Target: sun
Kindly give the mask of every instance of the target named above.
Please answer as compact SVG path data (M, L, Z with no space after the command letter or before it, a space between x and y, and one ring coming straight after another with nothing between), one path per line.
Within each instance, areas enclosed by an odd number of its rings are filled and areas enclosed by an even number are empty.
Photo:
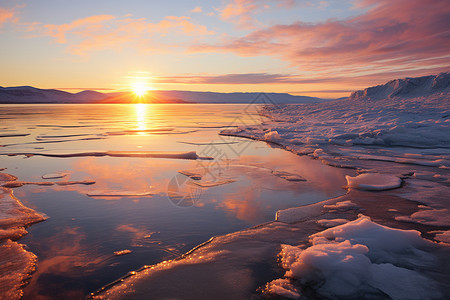
M141 97L145 96L146 92L150 89L145 82L136 82L132 84L132 89L135 94L139 97Z

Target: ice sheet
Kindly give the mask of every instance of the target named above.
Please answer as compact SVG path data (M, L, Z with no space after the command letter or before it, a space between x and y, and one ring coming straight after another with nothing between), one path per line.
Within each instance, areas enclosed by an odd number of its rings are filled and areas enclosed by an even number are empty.
M30 252L24 250L23 245L13 241L18 239L27 233L25 227L33 223L45 220L46 216L42 215L31 209L24 206L13 194L12 190L0 187L0 282L0 294L3 299L21 299L22 293L23 283L35 269L36 256ZM3 180L17 179L16 177L5 173L0 173L0 184L6 182Z
M6 153L1 153L1 155L16 156L16 155L35 156L39 156L60 158L81 157L90 157L88 156L99 157L107 156L114 157L129 157L152 158L158 158L181 159L187 159L191 160L200 159L213 159L209 157L199 157L195 151L187 152L166 152L144 151L94 151L92 152L77 152L59 153L37 152L28 152Z

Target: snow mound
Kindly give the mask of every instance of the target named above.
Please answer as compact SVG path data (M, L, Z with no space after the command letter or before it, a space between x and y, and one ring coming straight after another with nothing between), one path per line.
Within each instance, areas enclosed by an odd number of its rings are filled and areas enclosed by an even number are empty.
M386 190L400 187L401 183L401 179L396 176L387 174L371 173L364 173L366 174L361 174L355 177L347 176L346 177L349 188L354 188L364 190Z
M283 268L287 270L285 276L297 281L301 286L306 285L315 289L320 296L335 299L356 299L370 295L374 298L380 298L386 294L393 300L438 299L443 296L438 290L435 282L420 273L420 266L432 264L434 257L425 250L433 244L421 238L420 232L413 230L401 230L383 226L373 222L367 216L360 216L357 220L326 230L310 236L312 246L304 249L295 246L283 245L280 254ZM286 288L286 284L280 284L282 288ZM272 286L280 286L273 282ZM277 292L274 287L272 291Z
M440 92L449 91L450 73L447 72L435 75L413 78L398 79L392 80L385 84L367 88L363 90L354 92L351 94L350 98L355 99L365 98L374 99L389 99L397 97L414 97L421 95L431 94Z

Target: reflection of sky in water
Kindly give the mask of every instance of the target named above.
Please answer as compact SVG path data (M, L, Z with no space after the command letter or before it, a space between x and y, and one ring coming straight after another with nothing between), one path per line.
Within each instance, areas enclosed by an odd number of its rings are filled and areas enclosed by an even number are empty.
M297 156L282 150L270 148L264 143L217 135L220 126L251 124L260 120L252 115L243 114L246 105L77 105L2 107L1 117L9 117L1 122L4 132L30 133L29 136L1 138L0 144L20 144L1 148L2 153L23 152L80 152L106 150L139 151L195 151L200 155L216 157L215 161L203 161L117 157L48 158L44 157L2 156L2 166L21 180L42 181L41 175L64 170L70 174L64 180L94 179L96 184L89 186L25 186L14 190L16 196L29 206L47 214L51 218L29 228L30 234L21 240L39 257L39 266L25 295L71 295L75 296L92 291L145 264L153 264L162 260L174 258L214 235L231 232L273 220L276 210L315 202L343 194L344 176L348 171L329 167L309 158ZM196 180L186 179L178 188L183 198L187 192L193 197L191 205L180 207L167 197L169 183L174 177L187 178L177 172L187 169L201 174L202 178L198 182L218 182L231 179L235 182L206 188L195 185ZM85 195L91 191L144 192L152 191L152 197L102 197L92 198ZM291 182L274 175L272 171L285 171L303 177L307 182ZM74 135L59 142L33 144L39 135L55 136ZM102 139L80 140L81 134L102 135ZM113 251L131 249L133 253L123 256L113 256ZM195 145L212 141L220 142L216 145ZM238 144L222 144L231 140ZM108 135L108 131L121 134Z

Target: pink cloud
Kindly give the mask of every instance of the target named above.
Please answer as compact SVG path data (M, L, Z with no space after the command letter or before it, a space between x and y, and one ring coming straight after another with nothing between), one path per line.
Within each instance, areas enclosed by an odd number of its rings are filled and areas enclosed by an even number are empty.
M184 16L168 16L158 22L154 23L149 21L144 18L136 19L128 15L124 17L120 18L110 15L96 15L76 20L70 23L56 25L58 24L35 25L31 31L38 32L38 36L48 36L54 38L55 42L68 45L68 48L71 53L79 55L84 55L90 52L107 49L120 49L124 47L133 47L141 48L145 43L147 48L152 37L157 36L165 36L169 34L176 35L181 35L182 37L212 35L216 34L205 26L196 24L191 21L190 17ZM156 48L164 49L165 45L157 41L153 41Z
M233 22L241 28L248 29L254 28L258 22L254 18L255 15L265 10L269 9L272 2L277 2L279 7L291 7L295 4L295 0L229 0L226 5L219 9L220 17L224 20Z
M0 7L0 27L2 27L5 23L10 22L15 22L17 19L14 9L9 9Z
M357 2L358 7L368 10L361 15L340 21L336 20L330 20L320 23L310 23L298 22L288 25L277 25L261 30L256 30L246 36L237 38L228 38L219 44L211 45L201 45L191 48L195 52L232 52L244 56L266 55L278 57L289 62L303 71L313 72L317 74L354 76L395 70L400 71L416 71L426 68L450 66L450 33L450 5L448 1L444 0L429 1L425 0L362 0ZM231 11L226 14L232 16ZM253 2L248 0L243 3Z

